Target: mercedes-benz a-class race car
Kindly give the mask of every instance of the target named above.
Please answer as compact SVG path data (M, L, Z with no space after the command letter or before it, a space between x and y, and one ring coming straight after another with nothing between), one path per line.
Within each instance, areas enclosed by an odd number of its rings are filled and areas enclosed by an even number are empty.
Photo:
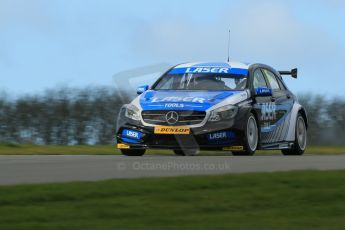
M140 156L144 154L146 149L172 149L178 155L194 155L200 150L221 150L230 151L235 155L252 155L257 149L280 150L286 155L300 155L304 153L307 143L307 133L308 123L306 111L299 103L295 95L288 89L281 76L287 74L297 79L297 69L279 72L266 65L260 64L248 64L233 62L224 62L220 63L190 63L177 65L166 72L150 87L148 85L142 86L137 89L139 96L130 103L123 106L119 114L116 134L117 146L125 156Z

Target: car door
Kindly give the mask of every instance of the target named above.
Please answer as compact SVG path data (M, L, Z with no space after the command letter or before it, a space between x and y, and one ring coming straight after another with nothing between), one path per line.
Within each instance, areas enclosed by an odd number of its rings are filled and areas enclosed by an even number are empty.
M271 101L263 111L266 113L266 122L263 127L261 131L266 134L264 140L267 143L281 142L284 141L287 132L288 124L288 116L292 108L293 100L290 95L289 92L282 83L278 76L268 69L263 68L262 71L269 86L272 90L272 94Z
M260 139L262 143L266 143L268 138L267 137L263 131L264 130L265 132L266 127L270 125L268 122L270 121L269 106L271 102L272 98L271 96L256 96L253 98L254 102L253 106L258 116L258 123L260 127ZM253 71L252 84L251 82L252 92L256 92L257 87L258 88L270 88L270 87L261 69L259 68L258 68Z

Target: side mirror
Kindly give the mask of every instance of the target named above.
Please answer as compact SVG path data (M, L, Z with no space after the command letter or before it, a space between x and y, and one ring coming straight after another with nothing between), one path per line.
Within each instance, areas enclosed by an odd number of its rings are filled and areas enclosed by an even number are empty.
M264 87L257 87L259 88L255 88L255 95L257 96L261 96L263 97L268 96L272 96L272 90L268 88Z
M147 85L143 85L145 86L141 86L137 88L137 94L139 94L139 95L143 93L149 89L149 86Z

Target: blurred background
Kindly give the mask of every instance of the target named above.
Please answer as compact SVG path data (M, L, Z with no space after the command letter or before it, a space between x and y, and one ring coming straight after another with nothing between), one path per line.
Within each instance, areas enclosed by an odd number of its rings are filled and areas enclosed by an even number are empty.
M161 74L159 70L149 74L137 72L135 77L142 75L140 80L123 85L120 73L143 67L156 65L167 66L189 61L226 61L227 54L228 29L231 28L231 59L251 63L258 62L268 64L279 70L288 70L295 67L299 67L299 79L285 78L291 90L299 95L302 103L306 106L310 120L309 143L313 145L345 145L345 98L343 69L345 57L345 2L340 0L292 1L221 1L171 1L49 0L0 0L0 143L59 145L109 144L113 142L116 116L121 105L133 97L137 86L142 82L150 83Z
M0 156L0 183L0 230L73 229L242 229L269 229L280 230L293 229L314 230L345 229L345 173L344 169L345 161L345 79L343 75L345 58L345 0L339 0L172 0L0 0ZM201 156L209 155L222 157L171 158L160 155L169 154L173 151L150 150L148 158L123 158L113 144L116 119L120 107L135 96L137 86L152 83L166 69L179 63L194 61L227 61L228 29L231 29L231 60L252 63L265 63L279 70L289 70L297 67L299 71L298 79L286 77L287 84L306 108L309 116L309 144L305 157L275 157L280 151L258 151L258 157L243 158L227 157L229 152L202 152ZM276 172L296 169L306 171ZM172 175L194 175L173 178Z

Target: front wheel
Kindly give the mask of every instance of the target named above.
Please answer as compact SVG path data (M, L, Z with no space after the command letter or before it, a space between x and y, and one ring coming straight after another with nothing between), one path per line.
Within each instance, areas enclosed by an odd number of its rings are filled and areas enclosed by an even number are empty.
M121 149L121 153L126 156L142 156L144 155L146 150L144 149Z
M290 149L286 149L282 150L283 155L303 155L304 152L306 148L307 142L307 131L305 121L301 114L298 114L297 121L296 119L295 137L295 141L292 148Z
M254 154L257 148L259 139L259 135L258 128L255 116L251 113L250 113L247 119L247 121L245 131L244 150L244 151L239 152L235 151L231 153L236 156L250 156Z

